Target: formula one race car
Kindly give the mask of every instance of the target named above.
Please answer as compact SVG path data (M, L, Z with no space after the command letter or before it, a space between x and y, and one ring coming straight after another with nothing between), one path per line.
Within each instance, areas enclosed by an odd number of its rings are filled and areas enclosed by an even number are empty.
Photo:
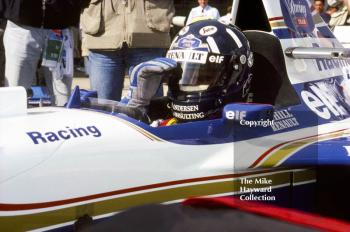
M8 231L70 229L76 220L86 215L96 220L110 216L116 212L132 207L152 203L176 203L189 197L204 196L236 196L243 201L257 201L348 219L350 212L348 196L344 197L346 181L350 162L350 50L343 48L318 14L310 12L311 3L306 0L236 0L233 6L234 10L233 21L244 33L254 54L253 79L251 83L252 103L229 103L224 107L220 118L181 123L168 126L151 127L146 121L121 112L118 103L91 98L76 88L66 107L43 107L27 109L27 99L25 90L21 88L0 88L0 231ZM159 103L155 100L151 105L157 108ZM151 115L151 119L156 119L160 115Z

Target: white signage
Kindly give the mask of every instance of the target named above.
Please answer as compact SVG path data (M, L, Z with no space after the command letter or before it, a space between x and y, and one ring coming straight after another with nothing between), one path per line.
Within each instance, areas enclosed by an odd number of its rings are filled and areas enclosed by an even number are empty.
M314 86L310 86L311 91L313 92L303 90L301 93L302 98L308 107L320 117L326 119L330 119L332 115L336 116L337 117L342 116L346 116L347 114L346 110L344 108L338 101L335 96L328 92L327 89L322 89L321 87L313 85Z
M189 62L194 63L205 64L207 59L208 53L208 52L199 51L189 50L172 50L167 52L167 58L173 59L174 60L178 62Z

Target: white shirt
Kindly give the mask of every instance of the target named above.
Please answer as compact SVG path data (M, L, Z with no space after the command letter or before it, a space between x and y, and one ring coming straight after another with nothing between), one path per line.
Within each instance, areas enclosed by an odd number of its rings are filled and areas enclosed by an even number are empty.
M218 20L220 17L219 11L214 7L208 6L210 5L207 5L203 8L200 6L193 8L191 10L187 20L186 25L187 25L194 22L206 19L214 19Z

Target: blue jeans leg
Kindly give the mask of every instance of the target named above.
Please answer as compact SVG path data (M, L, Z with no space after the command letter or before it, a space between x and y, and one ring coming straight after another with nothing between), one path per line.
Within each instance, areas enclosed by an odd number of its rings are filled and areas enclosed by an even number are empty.
M90 51L89 55L90 67L90 80L91 88L97 91L99 98L114 100L119 101L121 97L123 86L125 70L125 64L124 60L123 49L119 50L113 51L104 51L96 50Z
M132 68L138 64L155 58L164 56L165 52L165 49L157 48L130 48L124 47L118 50L112 51L106 51L94 50L90 51L89 57L90 65L90 80L91 88L97 91L99 99L100 98L120 101L121 96L122 92L125 73L125 68L128 67ZM163 96L163 91L161 87L159 92L158 90L157 96Z

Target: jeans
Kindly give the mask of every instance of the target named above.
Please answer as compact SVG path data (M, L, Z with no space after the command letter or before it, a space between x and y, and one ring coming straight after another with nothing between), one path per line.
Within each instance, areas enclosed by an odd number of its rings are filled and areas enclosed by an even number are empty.
M100 98L119 101L121 98L126 68L131 69L138 64L155 58L164 56L165 49L159 48L128 48L125 46L118 50L109 51L97 50L90 50L89 56L90 66L90 80L91 88L97 91L98 97Z
M43 50L45 46L47 36L50 30L25 26L20 26L8 20L4 35L4 43L6 60L5 69L5 86L22 86L27 89L30 88L36 76L39 61L42 57ZM43 72L48 90L51 96L51 100L54 105L63 106L67 101L70 94L72 82L72 76L65 76L61 79L57 79L53 78L52 73L48 67L42 67L42 72Z

